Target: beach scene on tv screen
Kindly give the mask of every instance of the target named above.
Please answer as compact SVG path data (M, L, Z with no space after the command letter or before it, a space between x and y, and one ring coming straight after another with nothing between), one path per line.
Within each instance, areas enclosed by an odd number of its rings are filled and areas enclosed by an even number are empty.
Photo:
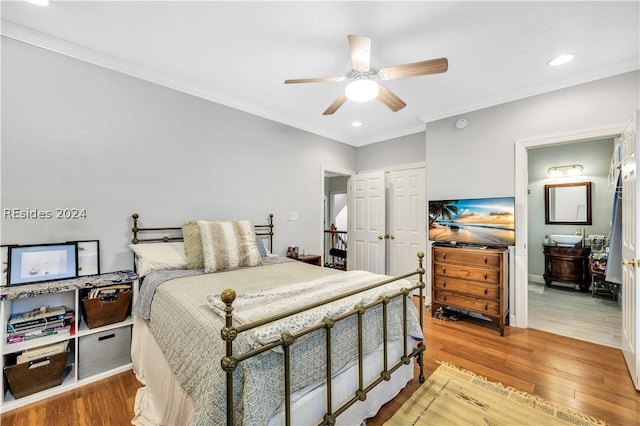
M515 201L513 197L505 197L503 198L491 198L429 201L429 240L434 241L455 242L461 244L474 244L492 246L506 246L515 245L515 226L514 215Z

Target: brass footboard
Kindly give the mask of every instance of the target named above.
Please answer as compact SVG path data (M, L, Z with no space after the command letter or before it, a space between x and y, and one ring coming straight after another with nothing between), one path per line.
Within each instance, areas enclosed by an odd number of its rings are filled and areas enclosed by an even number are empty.
M416 357L419 367L419 380L422 384L425 380L423 366L423 353L426 347L422 341L416 343L412 351L408 351L408 303L413 303L408 296L415 290L419 290L419 307L418 312L420 326L423 330L424 280L425 271L423 267L424 253L418 252L418 267L416 271L375 283L365 287L249 323L237 326L233 326L233 303L236 297L235 290L227 289L221 295L221 299L225 305L225 326L221 331L221 337L226 343L226 355L221 361L222 368L226 373L227 425L234 425L233 388L233 373L242 361L280 346L284 353L284 385L285 421L287 426L291 425L291 381L290 348L296 339L318 330L324 329L326 338L326 384L327 388L326 409L322 425L334 425L337 417L358 401L364 401L371 390L384 381L390 380L391 374L404 365L409 365L412 357ZM382 286L418 274L418 283L408 288L403 288L393 294L387 295L365 305L360 305L335 317L327 317L319 324L302 330L294 334L283 333L279 340L240 354L234 354L233 342L239 334L264 325L356 294L364 291ZM358 376L358 388L353 396L339 407L332 407L332 376L331 357L332 329L336 323L354 316L357 320ZM383 368L377 379L365 386L363 375L363 317L366 311L378 305L382 306L383 332ZM394 298L402 297L403 305L403 355L399 361L392 366L388 366L387 317L387 306Z

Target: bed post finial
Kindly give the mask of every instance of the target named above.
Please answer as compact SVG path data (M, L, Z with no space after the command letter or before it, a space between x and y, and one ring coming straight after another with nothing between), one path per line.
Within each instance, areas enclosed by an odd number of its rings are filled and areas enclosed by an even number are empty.
M421 274L424 274L425 271L423 267L423 262L425 255L425 253L421 251L420 250L417 254L417 255L419 262L419 271L417 271Z
M222 292L220 297L221 297L222 302L226 304L224 305L230 306L234 301L236 297L236 292L232 289L227 289Z
M133 221L133 225L132 230L133 234L132 243L136 245L139 241L137 237L137 233L139 229L137 225L138 217L139 219L139 214L137 213L133 213L132 215Z

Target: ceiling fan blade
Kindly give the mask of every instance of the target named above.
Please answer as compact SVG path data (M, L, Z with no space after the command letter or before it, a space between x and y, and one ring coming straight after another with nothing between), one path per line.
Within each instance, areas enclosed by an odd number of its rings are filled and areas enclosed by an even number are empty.
M438 58L414 63L395 66L382 69L378 72L378 77L382 80L389 80L401 78L433 74L442 73L448 71L448 62L447 58Z
M368 71L370 67L371 39L365 36L348 35L348 39L351 59L353 68L362 71Z
M406 103L403 101L392 92L384 86L380 85L380 89L378 99L394 112L396 112L402 109L406 106Z
M347 99L345 95L341 94L323 113L323 115L330 115L336 112L338 108L339 108L344 104Z
M345 77L325 77L323 78L314 78L292 79L288 79L283 82L286 84L302 83L325 82L339 82L345 80Z

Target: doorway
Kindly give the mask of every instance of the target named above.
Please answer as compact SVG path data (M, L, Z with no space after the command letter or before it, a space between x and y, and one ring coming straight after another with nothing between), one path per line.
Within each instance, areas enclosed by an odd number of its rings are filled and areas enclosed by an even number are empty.
M347 266L346 259L346 254L348 245L347 236L348 218L349 216L347 191L348 183L351 173L347 172L339 172L328 170L323 170L323 224L322 235L323 259L322 264L327 267L345 270Z
M597 277L591 279L592 265L606 265L616 184L610 185L611 158L616 146L616 138L601 139L530 148L528 152L528 322L530 328L617 348L621 347L622 312L618 297L618 285L600 281L595 294L588 288ZM575 221L575 204L562 222L551 223L549 214L546 210L546 185L560 185L567 189L569 185L589 183L589 221L584 218ZM556 247L549 235L555 234L584 236L577 248L568 249ZM552 262L555 269L560 271L558 279L545 280L545 274L549 273L547 262ZM572 173L561 174L554 172L558 167L573 165L575 169ZM542 252L564 250L562 257L546 256ZM567 258L570 249L576 258ZM605 286L613 292L604 292Z
M529 183L528 150L536 148L550 147L565 144L619 137L625 125L621 124L585 130L542 137L519 140L515 142L515 172L516 218L516 241L514 265L515 269L515 295L511 302L511 324L521 328L528 328L529 306L528 288L529 278L528 255L529 243L537 245L537 241L529 241L529 216L528 212L529 196Z

